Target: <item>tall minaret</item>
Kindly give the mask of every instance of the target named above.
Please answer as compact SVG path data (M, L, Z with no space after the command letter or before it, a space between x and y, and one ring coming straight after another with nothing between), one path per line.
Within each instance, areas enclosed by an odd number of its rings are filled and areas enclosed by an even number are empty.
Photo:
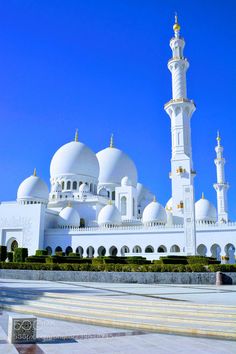
M186 252L189 254L196 254L195 223L194 195L193 180L195 173L193 170L191 142L191 131L190 120L192 115L195 110L195 103L187 98L186 72L189 66L189 64L183 53L185 43L184 39L180 36L180 27L177 16L175 16L175 23L173 27L174 32L174 36L170 41L170 46L172 50L172 57L168 62L168 67L172 75L172 99L166 103L164 107L171 120L172 153L171 164L172 196L173 204L172 208L173 214L173 222L178 224L184 222L185 226L186 242Z
M221 138L219 133L218 131L216 141L217 139L217 145L215 148L216 154L216 158L214 161L216 166L217 178L217 183L213 185L217 193L217 200L218 218L218 222L228 222L228 208L227 197L227 193L229 186L229 185L225 180L225 172L224 170L225 160L223 156L223 146L221 146Z

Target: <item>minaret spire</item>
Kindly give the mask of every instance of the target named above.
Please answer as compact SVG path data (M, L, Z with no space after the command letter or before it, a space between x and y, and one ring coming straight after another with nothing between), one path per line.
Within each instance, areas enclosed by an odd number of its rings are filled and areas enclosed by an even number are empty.
M218 222L228 222L228 206L227 193L229 186L229 185L225 180L225 173L224 166L226 161L225 160L223 156L223 147L221 144L221 139L219 131L218 130L216 139L217 141L217 146L215 147L216 155L216 159L214 160L216 167L217 179L217 183L213 184L217 194L217 200L218 218Z
M186 254L196 254L195 216L194 197L194 191L193 178L195 174L193 170L191 136L191 117L195 109L195 103L187 98L187 92L186 73L189 67L189 63L184 56L185 40L179 35L180 31L177 14L175 16L175 22L173 26L174 34L170 41L170 45L172 52L172 57L168 62L168 67L172 76L172 99L163 106L171 120L172 153L171 164L172 195L173 205L172 209L173 215L173 222L177 224L184 223L184 227L186 240Z
M78 129L76 129L75 136L75 142L78 142Z
M37 168L34 168L33 175L33 176L37 176L36 169Z
M114 148L114 135L112 132L110 139L110 148Z

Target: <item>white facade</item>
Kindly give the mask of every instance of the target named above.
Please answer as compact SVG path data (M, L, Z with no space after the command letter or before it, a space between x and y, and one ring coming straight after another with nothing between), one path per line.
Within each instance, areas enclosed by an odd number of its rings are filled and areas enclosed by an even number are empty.
M227 200L228 185L225 180L223 149L217 136L216 158L217 182L214 186L217 193L217 210L204 196L195 203L194 196L194 179L195 173L193 167L191 137L191 118L195 108L195 103L187 98L186 74L189 64L183 53L185 42L180 35L180 27L176 19L174 26L174 36L170 42L172 57L167 64L172 76L172 98L164 107L171 120L172 153L170 178L172 183L172 195L164 208L148 189L138 182L138 173L135 165L128 155L114 146L113 135L109 146L96 154L79 140L77 131L74 141L67 143L57 150L51 161L50 170L50 179L51 187L49 192L46 184L35 173L22 182L18 189L16 202L1 202L0 207L0 244L12 249L16 245L29 248L29 254L34 254L37 249L47 248L52 253L58 250L68 252L76 252L86 257L106 255L141 255L151 259L158 259L161 255L173 254L192 255L197 254L217 257L228 256L231 263L235 262L234 254L236 243L236 223L229 222Z

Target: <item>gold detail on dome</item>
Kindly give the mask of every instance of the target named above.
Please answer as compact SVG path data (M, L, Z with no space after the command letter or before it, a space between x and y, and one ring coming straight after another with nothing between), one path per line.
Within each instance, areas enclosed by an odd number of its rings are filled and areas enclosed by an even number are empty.
M183 209L184 207L184 203L181 201L177 206L178 209Z
M76 129L75 136L75 142L78 142L78 129Z
M173 28L174 32L179 32L180 30L180 26L178 22L178 17L176 12L175 15L175 25L174 23Z
M110 139L110 148L114 148L114 135L112 132Z
M154 202L156 202L156 196L154 194L153 201Z
M202 195L201 199L205 199L204 191L203 193L202 191Z
M33 176L37 176L36 169L37 168L34 168L33 175Z
M73 208L72 207L72 203L69 201L67 205L67 207Z
M112 205L112 202L110 198L107 203L108 205Z

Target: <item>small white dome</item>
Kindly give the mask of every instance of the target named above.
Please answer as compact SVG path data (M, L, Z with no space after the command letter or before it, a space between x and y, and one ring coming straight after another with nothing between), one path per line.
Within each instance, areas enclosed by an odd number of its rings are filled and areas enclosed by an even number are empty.
M195 217L196 221L209 222L216 222L217 220L217 212L215 206L206 199L203 197L195 203Z
M82 183L79 187L79 193L81 194L85 194L90 192L89 186L85 183Z
M47 184L40 178L36 175L32 175L24 180L20 185L17 192L17 199L18 201L22 200L29 201L36 201L46 203L48 200L49 196L49 192Z
M122 178L121 181L121 186L131 186L132 184L132 183L128 176L126 176Z
M166 224L167 220L167 217L166 212L163 206L159 203L155 201L153 201L146 206L143 212L143 215L142 220L144 224L156 223L161 224Z
M121 224L121 216L119 211L115 205L111 205L109 204L104 207L103 207L99 213L98 218L98 225L101 226L116 226Z
M109 184L113 184L120 185L122 178L126 176L128 177L132 186L136 187L137 183L137 170L135 165L133 161L125 153L118 149L113 147L109 147L103 150L102 150L97 153L97 157L99 164L100 169L99 176L99 183L102 185Z
M88 148L85 144L77 141L73 141L64 145L56 151L51 161L50 168L50 172L51 178L59 177L66 175L73 175L88 176L97 179L99 174L99 166L97 158L94 152Z
M171 197L166 204L165 209L168 211L172 211L173 205L173 201L172 197Z
M75 227L79 227L80 225L80 216L77 210L70 206L66 206L68 207L63 208L59 214L59 223L58 221L59 226Z

